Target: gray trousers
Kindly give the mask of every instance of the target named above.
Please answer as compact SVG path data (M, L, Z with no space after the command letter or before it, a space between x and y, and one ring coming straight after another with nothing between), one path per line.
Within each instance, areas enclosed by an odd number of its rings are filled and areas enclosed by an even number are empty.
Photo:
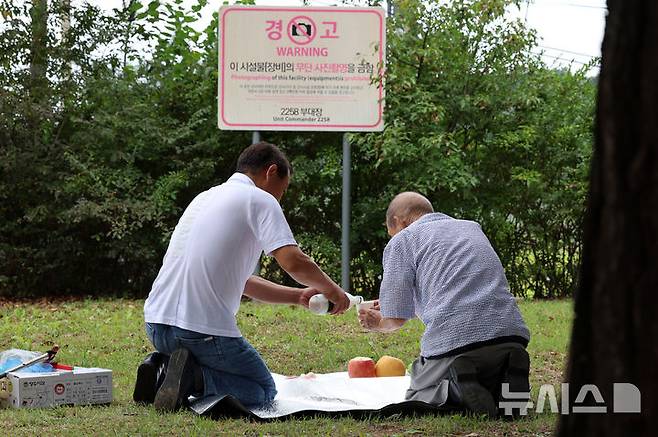
M458 406L459 402L458 388L451 370L452 363L458 358L467 358L473 363L477 370L477 381L486 388L496 397L501 389L502 376L505 370L510 352L518 349L525 351L524 346L518 343L510 342L483 347L449 357L434 359L430 359L420 356L413 362L410 374L412 383L406 393L406 399L421 401L439 406L446 404Z

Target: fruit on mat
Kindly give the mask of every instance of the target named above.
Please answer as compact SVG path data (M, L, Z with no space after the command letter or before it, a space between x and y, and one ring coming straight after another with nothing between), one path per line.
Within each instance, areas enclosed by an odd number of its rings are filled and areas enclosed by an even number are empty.
M376 377L404 376L406 373L406 367L403 361L397 358L387 355L383 355L377 362L375 366Z
M365 357L355 357L348 362L348 376L351 378L376 377L375 362L371 358Z

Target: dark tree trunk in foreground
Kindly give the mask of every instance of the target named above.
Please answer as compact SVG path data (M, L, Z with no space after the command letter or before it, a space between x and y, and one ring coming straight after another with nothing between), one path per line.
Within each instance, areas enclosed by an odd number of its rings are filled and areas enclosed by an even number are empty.
M577 393L584 384L595 384L602 394L607 410L605 414L572 414L560 416L559 432L560 436L607 435L655 436L658 429L658 3L654 0L608 0L609 13L603 46L603 60L600 82L589 202L585 225L584 248L580 281L575 300L575 319L569 360L570 404L574 407ZM641 414L613 414L613 382L635 384L641 392ZM594 405L591 393L585 404Z

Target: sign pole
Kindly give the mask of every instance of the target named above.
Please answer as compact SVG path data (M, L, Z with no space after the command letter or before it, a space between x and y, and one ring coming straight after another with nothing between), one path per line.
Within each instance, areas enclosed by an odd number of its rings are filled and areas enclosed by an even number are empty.
M343 135L342 147L343 145L342 174L342 223L341 227L342 235L341 260L341 269L342 289L348 291L350 284L350 226L351 208L350 201L351 179L351 166L350 145L346 131Z

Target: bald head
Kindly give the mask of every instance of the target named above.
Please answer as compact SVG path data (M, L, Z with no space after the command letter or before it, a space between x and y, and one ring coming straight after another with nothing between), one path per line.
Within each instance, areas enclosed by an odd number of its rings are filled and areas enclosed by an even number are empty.
M423 215L434 212L433 208L429 200L420 194L415 192L404 192L395 196L389 205L386 215L386 220L389 233L397 228L396 233L408 226Z

